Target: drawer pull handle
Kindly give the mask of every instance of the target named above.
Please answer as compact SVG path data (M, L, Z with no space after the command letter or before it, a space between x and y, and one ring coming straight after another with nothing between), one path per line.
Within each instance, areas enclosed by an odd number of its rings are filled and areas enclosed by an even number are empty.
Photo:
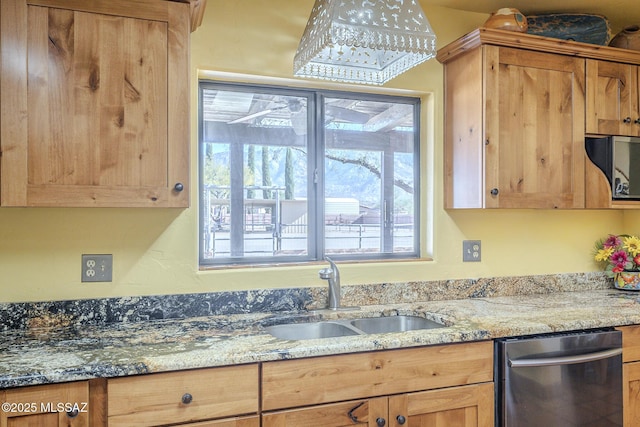
M193 398L192 394L186 393L182 396L181 400L183 404L189 404L192 402Z

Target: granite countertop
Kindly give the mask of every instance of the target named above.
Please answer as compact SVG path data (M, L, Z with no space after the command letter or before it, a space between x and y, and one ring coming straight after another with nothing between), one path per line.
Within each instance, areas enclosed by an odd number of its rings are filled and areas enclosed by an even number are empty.
M89 326L37 327L2 332L0 346L0 388L80 380L101 377L110 377L325 355L491 339L501 337L634 324L640 324L640 294L612 289L591 290L530 295L521 295L362 306L359 310L334 312L322 311L295 311L272 313L256 313L198 317L185 319L157 320ZM396 314L420 315L445 324L444 328L396 333L361 335L337 338L291 341L274 338L263 329L268 324L339 318L352 318Z

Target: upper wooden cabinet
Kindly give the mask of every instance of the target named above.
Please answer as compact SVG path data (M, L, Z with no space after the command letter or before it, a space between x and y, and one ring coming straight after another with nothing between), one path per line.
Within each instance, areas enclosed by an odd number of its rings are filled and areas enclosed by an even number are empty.
M640 136L640 120L638 78L638 66L627 64L596 60L586 60L587 84L586 127L586 134Z
M508 47L480 44L476 47L445 62L445 208L579 208L584 206L584 90L584 59L540 52L526 52Z
M190 4L158 0L1 0L0 47L1 54L0 77L1 124L0 206L77 206L186 207L189 203L189 54Z
M585 135L640 135L640 91L638 87L640 63L640 52L574 42L507 31L481 28L464 36L440 50L436 58L444 65L445 102L444 159L445 208L640 208L638 201L612 201L610 185L605 175L588 159L585 148Z

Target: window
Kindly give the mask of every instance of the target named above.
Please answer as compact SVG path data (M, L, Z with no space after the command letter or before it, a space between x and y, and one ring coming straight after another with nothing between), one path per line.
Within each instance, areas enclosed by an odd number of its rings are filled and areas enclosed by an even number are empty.
M199 149L200 195L200 265L298 262L322 259L325 255L340 259L412 258L419 255L419 98L414 98L208 82L200 82L200 145Z

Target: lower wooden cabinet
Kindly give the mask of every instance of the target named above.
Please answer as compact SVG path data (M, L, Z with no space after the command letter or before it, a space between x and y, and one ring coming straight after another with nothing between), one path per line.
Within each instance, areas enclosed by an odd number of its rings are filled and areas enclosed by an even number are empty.
M320 405L304 408L272 412L263 415L263 427L347 427L357 425L376 427L388 426L393 427L421 426L440 427L494 427L494 392L493 383L479 384L391 396Z
M625 427L635 427L640 425L640 326L633 325L616 328L622 332L623 342L623 422Z
M89 387L87 381L25 387L0 391L0 400L3 405L0 415L0 426L5 427L89 427Z
M494 422L493 346L491 341L433 346L271 362L262 364L262 427L340 427L354 425L404 427L409 426L472 427L492 427Z
M245 414L249 415L258 413L259 382L258 365L246 365L153 374L110 379L107 383L108 423L109 427L146 427L218 419L215 425L213 421L202 424L194 424L201 426L246 427L251 426L250 421L237 419L223 419L227 417L234 417Z

